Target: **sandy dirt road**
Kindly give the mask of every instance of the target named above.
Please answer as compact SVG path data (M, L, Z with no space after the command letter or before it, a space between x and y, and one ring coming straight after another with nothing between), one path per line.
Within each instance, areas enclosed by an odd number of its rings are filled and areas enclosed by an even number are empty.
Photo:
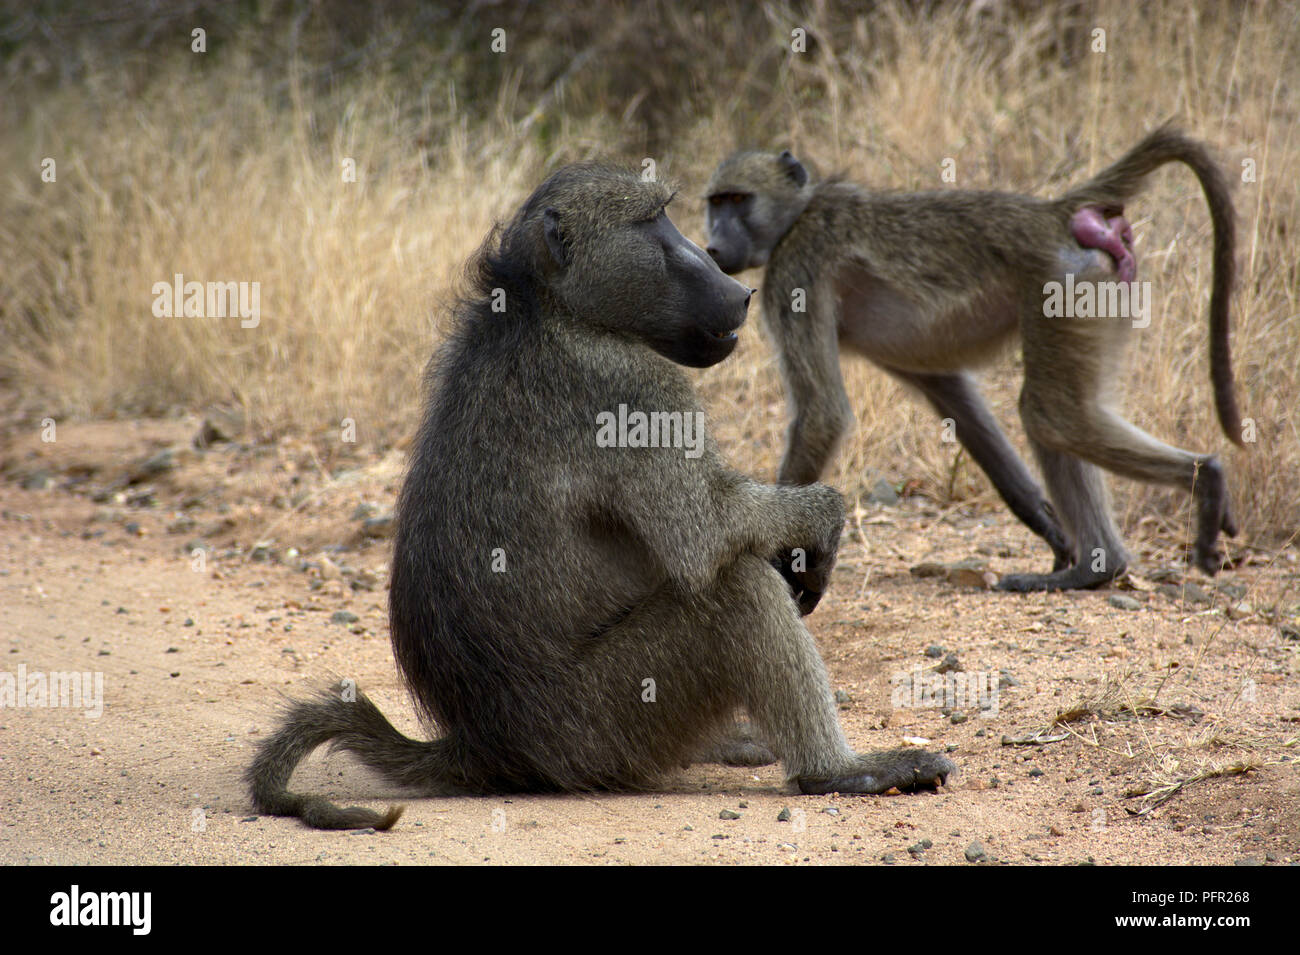
M995 594L909 573L920 562L981 556L999 573L1044 559L1035 540L1004 513L940 514L918 500L858 511L845 541L832 592L809 621L827 660L849 738L861 748L896 746L911 738L950 752L961 771L940 794L872 798L792 795L778 770L691 766L654 794L440 799L405 799L344 756L316 755L299 769L293 787L367 805L406 801L407 815L391 833L318 833L289 820L253 816L239 779L256 741L273 727L277 702L338 677L355 678L405 732L419 732L392 665L385 622L387 541L357 538L355 504L368 499L390 507L396 479L391 463L364 462L354 483L336 481L306 504L276 508L275 475L289 451L201 454L168 472L146 498L94 500L67 459L37 461L54 476L46 489L24 490L12 468L0 494L0 674L102 673L103 713L92 719L85 707L0 707L0 864L825 863L961 864L1038 863L1280 863L1300 861L1300 778L1295 760L1300 724L1295 619L1297 567L1293 552L1250 561L1214 583L1195 577L1208 601L1175 600L1139 574L1129 590L1028 597ZM898 691L953 653L966 680L988 675L996 699L945 708ZM162 439L109 431L86 435L77 454L102 458L89 472L104 475ZM1040 745L1003 745L1044 729L1082 699L1092 703ZM190 488L226 482L222 501L186 499ZM330 566L308 560L322 541L343 541ZM1160 806L1129 793L1184 783ZM212 547L197 567L186 541L205 532ZM261 561L250 552L267 534L275 540ZM1168 564L1157 551L1143 558L1143 571ZM1136 601L1136 610L1116 607L1116 595Z

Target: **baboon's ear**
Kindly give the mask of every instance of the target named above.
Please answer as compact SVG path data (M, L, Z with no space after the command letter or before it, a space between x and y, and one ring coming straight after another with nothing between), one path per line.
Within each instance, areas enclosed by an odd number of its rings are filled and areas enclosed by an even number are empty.
M789 150L785 150L778 156L778 161L782 169L798 187L802 187L808 182L808 174L805 168L792 154Z
M560 229L558 212L553 208L547 207L543 213L543 225L545 240L553 258L558 265L563 266L567 264L567 255Z

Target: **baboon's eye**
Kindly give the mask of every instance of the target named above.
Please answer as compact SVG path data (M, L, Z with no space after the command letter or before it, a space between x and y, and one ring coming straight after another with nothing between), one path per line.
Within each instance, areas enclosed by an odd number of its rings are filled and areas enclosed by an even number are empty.
M716 208L728 204L736 205L745 201L748 197L748 193L732 192L726 192L722 193L717 193L708 197L709 206Z

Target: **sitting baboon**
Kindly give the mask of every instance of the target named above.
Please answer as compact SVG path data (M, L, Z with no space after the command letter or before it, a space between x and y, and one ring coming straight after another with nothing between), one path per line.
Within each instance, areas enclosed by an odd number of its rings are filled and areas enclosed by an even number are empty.
M484 245L471 265L472 289L454 311L454 326L428 373L428 400L398 504L390 596L390 629L398 668L434 740L407 739L362 695L351 702L328 692L292 707L282 728L262 745L247 776L258 811L295 816L317 828L389 827L401 810L340 809L322 798L285 790L296 763L325 741L351 752L392 782L426 795L643 788L705 749L749 764L775 753L801 792L874 792L934 788L955 768L945 757L915 749L859 754L848 746L837 720L824 667L800 613L814 606L831 573L843 521L841 496L824 485L776 487L757 483L723 465L683 366L709 367L732 353L751 293L678 232L664 211L672 196L664 187L612 166L583 162L556 171ZM763 746L735 733L734 715L743 709L756 724Z
M1172 448L1133 426L1113 409L1117 369L1134 315L1054 315L1050 300L1076 287L1103 303L1129 303L1137 270L1122 204L1139 191L1148 173L1174 160L1195 171L1207 200L1214 229L1214 275L1209 309L1211 373L1219 421L1230 440L1241 443L1230 361L1228 304L1233 277L1233 209L1225 180L1202 145L1165 126L1152 133L1111 167L1054 201L1006 193L949 190L911 194L868 191L836 178L816 183L791 153L740 152L721 163L708 184L709 252L727 274L766 265L762 316L777 350L792 414L779 482L799 485L818 480L853 417L838 368L840 348L860 354L924 394L1017 516L1051 545L1056 561L1052 574L1008 574L998 587L1018 591L1095 587L1123 574L1129 558L1113 520L1100 466L1132 478L1181 486L1195 493L1198 515L1194 563L1210 575L1220 569L1219 533L1236 534L1223 472L1215 456ZM1020 331L1026 369L1019 411L1048 486L1051 504L1005 437L966 370L994 355Z

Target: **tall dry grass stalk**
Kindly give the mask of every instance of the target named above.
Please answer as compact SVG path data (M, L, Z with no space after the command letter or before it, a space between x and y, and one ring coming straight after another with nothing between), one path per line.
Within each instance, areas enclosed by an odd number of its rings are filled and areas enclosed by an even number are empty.
M420 374L460 268L488 229L559 161L608 154L638 165L647 154L684 187L673 214L687 235L702 237L701 187L715 161L737 144L787 144L821 168L882 188L941 188L941 161L955 159L958 187L1015 189L1047 196L1099 168L1167 117L1211 143L1233 179L1252 160L1256 182L1236 182L1240 254L1233 343L1242 409L1257 422L1258 441L1243 452L1228 452L1213 416L1206 355L1210 254L1209 220L1193 176L1171 167L1129 211L1137 230L1140 276L1155 283L1152 327L1135 335L1125 406L1135 423L1180 446L1224 451L1245 530L1264 545L1299 529L1300 255L1291 233L1300 217L1298 22L1295 4L1200 5L1168 0L1144 4L1057 4L1024 16L1003 4L935 8L887 2L868 15L825 3L804 14L781 2L746 8L745 23L661 3L583 25L594 31L583 55L539 96L520 92L547 36L516 36L517 58L500 57L494 99L462 103L456 69L417 78L373 61L335 84L303 81L321 71L309 62L255 60L230 41L217 68L183 53L127 68L104 53L86 52L84 77L5 114L0 203L0 381L21 393L25 418L154 414L237 402L265 432L319 431L352 417L364 442L389 443L413 427ZM844 372L859 422L828 479L854 492L874 473L912 481L937 499L996 503L982 475L941 440L934 416L877 370L849 360ZM734 359L699 376L723 447L738 466L770 476L781 453L785 412L772 356L755 327ZM254 330L233 319L155 319L150 288L178 272L197 280L260 281L263 318ZM652 104L650 125L634 121L649 105L616 85L631 43L678 53L665 84L681 91L681 102ZM1114 482L1126 523L1153 516L1181 539L1188 507L1176 492ZM1018 358L1013 354L984 373L989 400L1017 439ZM816 39L808 55L785 54L795 24ZM57 160L57 183L38 178L43 156ZM359 182L343 182L343 159L355 159ZM1105 29L1105 53L1090 52L1094 27Z

